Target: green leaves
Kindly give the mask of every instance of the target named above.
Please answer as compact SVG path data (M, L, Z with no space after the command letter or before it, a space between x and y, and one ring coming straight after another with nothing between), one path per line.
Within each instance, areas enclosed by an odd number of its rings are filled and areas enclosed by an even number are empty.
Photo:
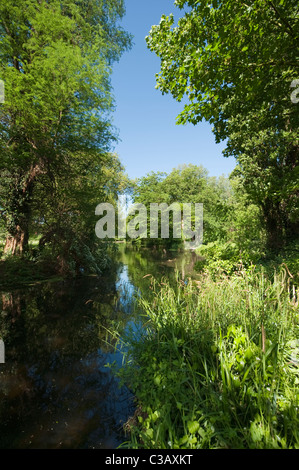
M134 202L138 203L142 203L149 207L150 203L164 203L168 204L177 203L203 203L205 213L204 222L205 241L215 240L220 237L224 236L228 227L227 225L228 215L231 209L230 204L231 189L228 180L223 177L218 179L214 178L208 176L207 171L203 167L189 164L174 168L169 174L161 173L151 173L136 181L133 194Z
M294 169L298 166L299 112L290 99L290 85L293 78L299 76L299 65L296 53L298 41L298 11L295 0L276 4L264 0L246 2L220 1L200 1L191 0L174 2L180 8L189 7L175 27L172 17L164 17L160 25L153 27L147 39L148 48L161 58L161 71L157 78L157 87L164 93L170 93L179 102L185 95L188 99L177 119L178 124L199 124L203 119L213 124L216 141L227 140L227 147L223 155L236 157L243 178L244 188L253 203L258 205L262 211L262 218L268 237L268 248L277 251L282 247L274 240L281 240L281 245L297 238L298 222L294 223L293 209L299 205L297 193L290 182Z
M18 6L11 0L2 0L0 7L0 77L5 83L6 99L0 110L0 176L4 183L0 189L0 206L4 208L6 231L16 233L16 227L21 226L26 235L23 239L28 239L28 228L37 207L42 211L43 231L48 224L48 237L55 229L58 240L64 230L60 225L64 216L70 232L64 238L73 237L75 229L87 232L83 222L74 223L74 217L83 216L85 221L90 221L89 210L92 215L97 202L90 208L95 198L95 189L90 188L97 183L105 185L105 190L100 186L96 189L107 198L116 193L114 186L120 178L114 174L123 171L116 161L108 153L116 137L110 119L113 101L109 79L112 63L119 58L122 52L130 46L131 38L117 24L124 14L124 1L109 0L104 2L90 1L86 10L86 2L69 0L62 2L55 0L39 2L35 0L25 0ZM113 173L107 186L105 171ZM93 223L90 223L89 233L93 233ZM42 202L39 194L46 193ZM88 163L91 172L85 170ZM77 200L70 193L76 194ZM90 200L87 205L87 194Z
M299 445L298 426L298 367L294 355L298 353L298 329L292 313L294 308L289 295L285 274L281 271L272 277L262 272L249 271L231 278L218 276L213 282L207 275L201 276L197 282L172 286L164 282L157 286L149 299L138 298L145 317L141 339L129 334L125 340L128 350L119 375L129 382L144 414L130 436L130 445L134 448L166 449L273 448L295 448ZM265 307L264 324L266 334L265 353L261 339L261 309Z
M199 422L195 421L188 421L187 424L188 430L190 434L196 434L197 430L198 431L200 427Z

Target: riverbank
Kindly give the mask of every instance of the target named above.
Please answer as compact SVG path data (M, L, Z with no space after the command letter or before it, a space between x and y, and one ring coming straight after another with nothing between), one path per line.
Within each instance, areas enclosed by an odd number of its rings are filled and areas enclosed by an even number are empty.
M263 269L246 271L230 277L221 275L215 280L205 274L196 282L178 282L177 286L171 287L166 283L152 283L153 296L149 299L141 298L139 304L146 317L141 338L131 337L126 338L128 351L124 358L126 364L116 373L129 385L136 397L139 407L134 419L127 422L128 442L124 445L130 448L166 449L267 448L299 448L299 394L298 390L299 376L299 337L298 288L293 290L287 271L283 267L270 278Z
M38 262L28 259L16 257L11 257L4 260L0 260L0 289L11 289L23 287L35 284L41 282L48 282L62 279L62 277L58 275L54 268L50 263L44 262Z

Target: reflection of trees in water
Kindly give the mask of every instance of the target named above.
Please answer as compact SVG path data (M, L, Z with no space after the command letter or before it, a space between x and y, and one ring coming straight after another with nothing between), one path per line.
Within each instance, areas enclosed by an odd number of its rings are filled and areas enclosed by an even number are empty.
M165 277L171 282L176 282L177 277L176 272L178 273L179 278L183 279L188 275L195 276L194 267L196 262L199 258L194 251L184 252L172 252L164 249L160 250L155 250L152 248L140 248L123 244L120 248L118 256L121 262L128 267L129 278L134 285L145 295L149 293L151 285L151 277L146 275L149 274L159 282Z
M160 252L142 248L140 249L136 247L121 245L119 252L119 259L127 268L129 279L133 285L145 295L148 293L151 283L151 278L148 274L159 280L164 275L173 275L173 269L169 270L168 266L161 264L161 259L166 258L166 254Z
M71 282L44 284L22 291L11 292L2 295L0 334L5 340L6 350L6 362L1 369L0 396L0 444L1 448L28 445L28 432L35 436L32 440L33 445L59 446L59 441L65 441L60 445L67 446L79 445L94 432L98 439L104 435L112 435L111 427L116 426L117 416L121 416L121 410L117 409L122 392L118 390L116 381L104 366L107 360L106 354L113 352L113 338L106 332L125 323L128 317L120 311L119 295L115 288L115 275L105 280L94 278ZM29 431L22 434L23 423Z
M121 426L119 420L128 418L128 395L125 389L118 389L116 380L105 366L106 362L111 362L119 357L113 354L115 338L113 332L122 330L130 319L132 307L132 297L138 288L144 295L151 294L152 276L159 281L163 276L175 280L174 266L181 260L179 255L142 249L138 250L122 247L118 256L119 264L104 278L91 277L73 281L42 284L25 289L1 294L0 336L5 340L6 364L1 364L0 399L0 448L37 447L69 447L92 446L111 436L116 447L116 431Z
M9 293L4 293L1 295L2 299L2 313L4 313L11 316L11 320L13 323L20 314L21 314L22 306L22 297L20 293L18 292L11 292Z

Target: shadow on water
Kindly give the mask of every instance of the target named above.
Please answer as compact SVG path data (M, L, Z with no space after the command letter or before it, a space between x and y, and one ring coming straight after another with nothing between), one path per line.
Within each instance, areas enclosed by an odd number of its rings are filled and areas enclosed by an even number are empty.
M162 275L173 279L176 259L168 254L157 254L144 250L133 250L122 246L117 256L115 268L103 278L87 277L76 280L42 284L24 289L0 293L0 335L5 343L5 363L0 365L0 449L42 448L117 448L126 438L123 433L123 425L134 412L134 399L127 387L121 388L107 364L115 361L121 365L122 356L114 347L115 340L110 331L119 331L135 321L134 302L136 291L149 292L150 280L146 275L151 274L159 279Z

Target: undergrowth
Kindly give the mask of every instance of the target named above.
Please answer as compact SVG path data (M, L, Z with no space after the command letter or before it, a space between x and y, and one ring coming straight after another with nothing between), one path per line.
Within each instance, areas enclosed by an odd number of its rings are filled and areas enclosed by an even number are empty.
M147 298L142 297L138 299L144 320L140 331L132 330L125 339L124 366L116 371L122 382L128 385L135 395L138 405L135 415L127 423L128 441L123 445L130 448L166 449L267 448L299 448L299 417L298 413L299 397L298 385L299 381L299 337L298 288L293 286L287 270L282 268L269 278L262 269L258 272L253 268L230 277L221 275L217 280L204 273L197 283L178 281L174 288L166 281L159 284L152 280L151 287L152 295Z

